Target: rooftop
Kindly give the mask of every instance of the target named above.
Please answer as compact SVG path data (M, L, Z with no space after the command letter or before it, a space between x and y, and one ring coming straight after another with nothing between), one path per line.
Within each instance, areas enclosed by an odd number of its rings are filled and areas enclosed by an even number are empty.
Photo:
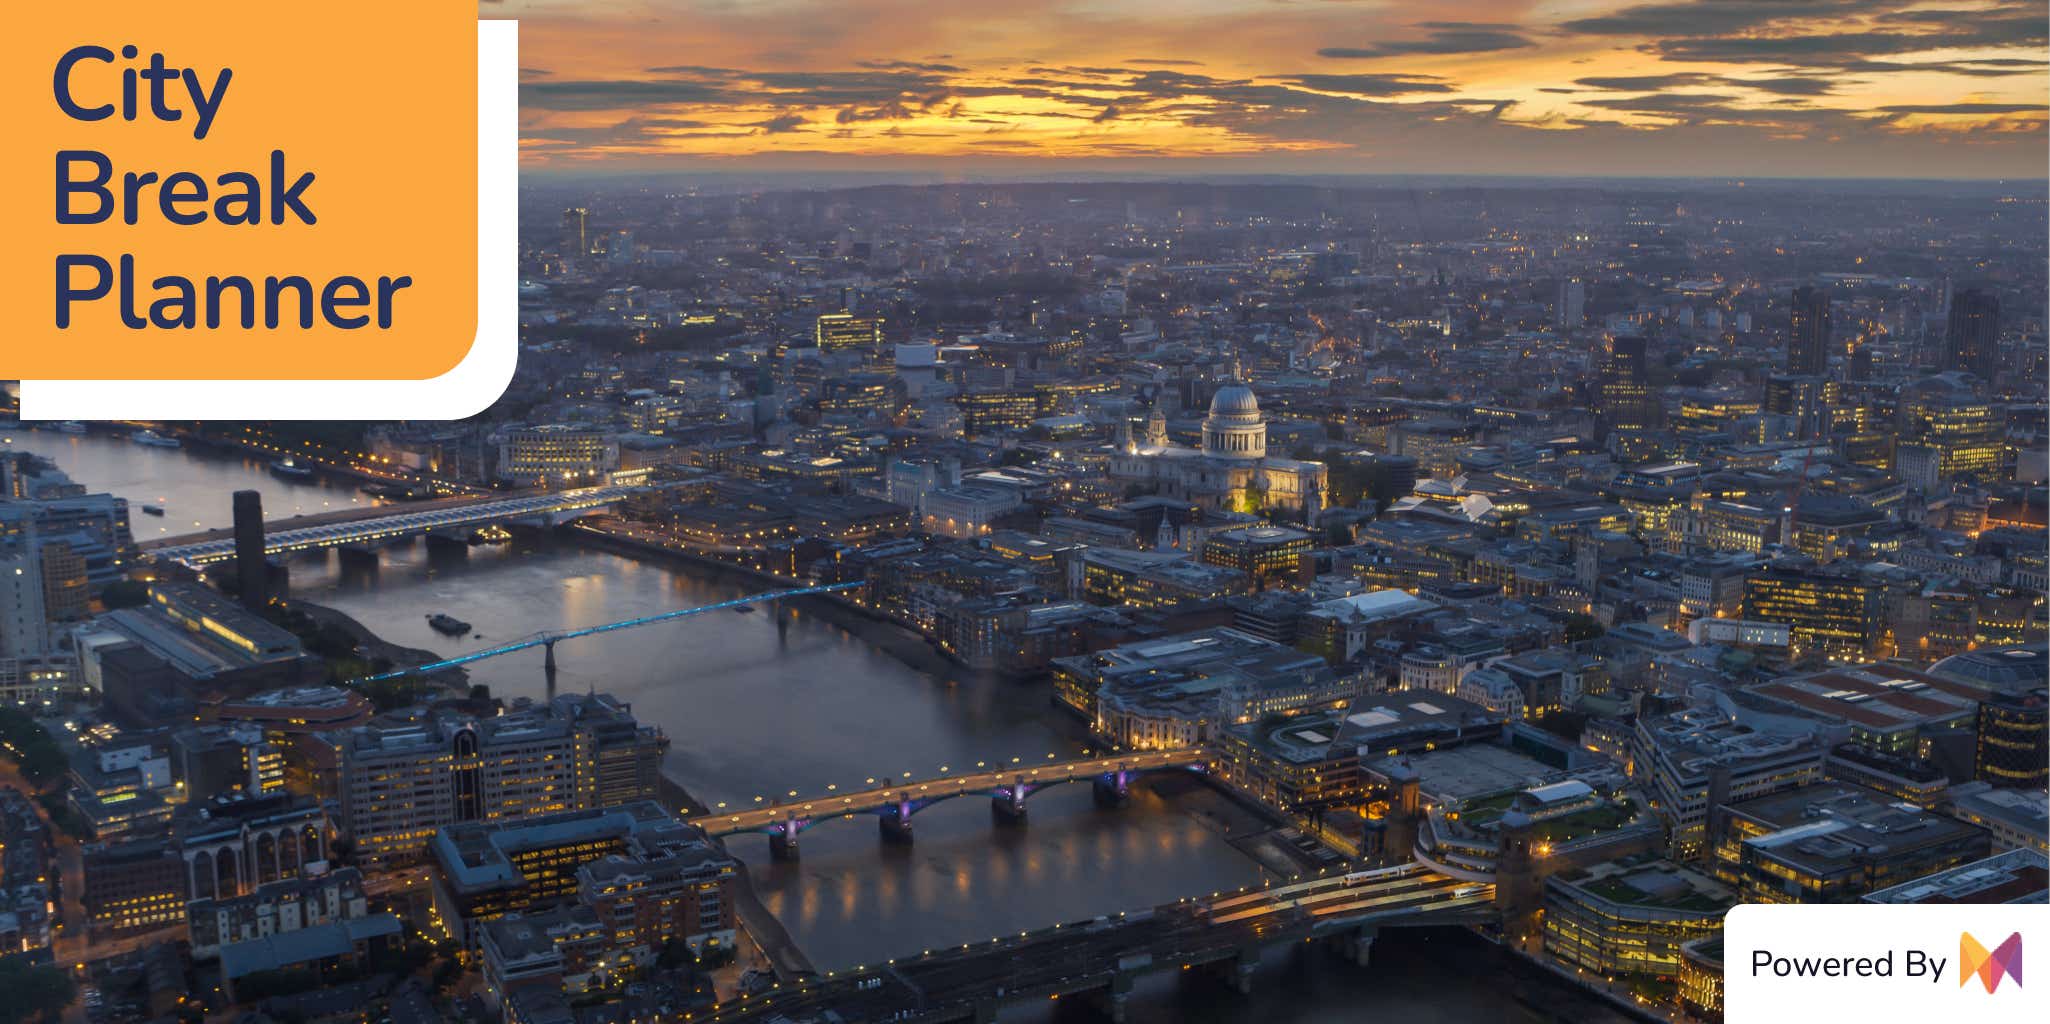
M2039 903L2050 901L2050 864L2042 852L2016 849L2007 851L1889 888L1868 893L1863 898L1864 902L1889 904L2008 903Z
M1873 732L1891 732L1969 716L1976 711L1976 698L1970 686L1883 663L1865 666L1833 668L1811 674L1786 677L1749 688L1749 693L1797 711L1842 721Z
M1608 902L1641 909L1688 912L1706 915L1721 915L1737 898L1731 889L1700 872L1671 861L1632 858L1624 861L1601 863L1583 871L1573 871L1554 876L1555 883L1575 888Z

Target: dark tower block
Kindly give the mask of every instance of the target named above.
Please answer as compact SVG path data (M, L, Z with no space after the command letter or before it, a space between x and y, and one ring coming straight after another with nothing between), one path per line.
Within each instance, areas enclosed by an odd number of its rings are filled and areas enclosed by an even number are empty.
M242 490L233 493L233 525L240 599L246 608L259 611L267 605L269 597L264 528L260 493L254 490Z

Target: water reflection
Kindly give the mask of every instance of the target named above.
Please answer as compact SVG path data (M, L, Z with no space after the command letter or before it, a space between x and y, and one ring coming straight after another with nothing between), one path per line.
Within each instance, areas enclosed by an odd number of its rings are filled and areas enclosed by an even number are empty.
M89 491L107 491L130 500L131 528L138 541L229 526L232 522L231 495L235 490L254 489L262 493L267 518L275 520L354 507L376 506L384 502L361 493L353 483L322 479L284 480L269 474L266 460L193 449L172 450L136 445L119 433L63 434L50 430L0 429L0 446L7 450L25 450L47 458ZM165 509L164 517L145 515L140 508L147 503Z

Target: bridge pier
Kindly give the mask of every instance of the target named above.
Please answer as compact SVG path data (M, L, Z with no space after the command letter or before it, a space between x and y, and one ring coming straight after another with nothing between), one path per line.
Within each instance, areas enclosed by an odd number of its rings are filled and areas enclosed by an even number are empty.
M469 530L453 531L444 529L431 531L425 534L425 545L439 553L458 551L467 554L470 547Z
M1356 966L1365 967L1370 965L1371 951L1378 931L1371 927L1363 927L1354 933L1345 937L1343 944L1343 952Z
M1097 806L1107 808L1121 807L1129 800L1129 777L1126 771L1121 768L1114 772L1101 775L1093 780L1093 795Z
M1091 1002L1114 1024L1124 1024L1128 1016L1128 1006L1134 980L1122 970L1112 975L1106 987L1094 993Z
M912 823L912 809L908 800L900 799L895 806L886 808L881 811L878 818L880 835L885 843L908 844L913 840Z
M1023 824L1026 819L1026 794L1024 782L1021 778L1009 786L1001 789L993 795L991 807L994 819L1001 824Z
M795 861L799 856L798 836L800 831L800 826L794 817L788 817L779 825L773 826L769 836L769 844L772 861L780 862Z
M552 679L557 670L556 647L556 640L546 640L544 644L544 670Z
M375 567L379 565L381 548L358 544L343 544L335 547L338 560L345 563Z

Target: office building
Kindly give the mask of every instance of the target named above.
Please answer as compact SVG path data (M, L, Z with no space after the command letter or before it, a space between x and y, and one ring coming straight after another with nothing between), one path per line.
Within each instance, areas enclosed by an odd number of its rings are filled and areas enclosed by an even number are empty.
M1683 944L1721 934L1724 913L1737 900L1734 891L1700 871L1669 861L1640 856L1553 875L1545 881L1543 926L1545 951L1563 964L1606 977L1625 976L1672 979L1680 975Z
M696 950L708 943L732 946L735 910L726 890L739 868L697 828L684 824L652 801L639 801L608 809L569 812L512 822L456 824L440 831L429 848L437 871L434 896L440 918L458 940L474 944L481 938L480 925L510 916L540 913L576 904L597 910L622 951L642 962L652 960L670 938L684 940Z
M1364 695L1346 708L1308 712L1285 718L1264 719L1231 726L1221 733L1217 771L1234 789L1281 811L1336 806L1359 797L1368 781L1361 771L1362 759L1416 753L1499 737L1500 719L1465 701L1437 694L1402 694Z
M1053 659L1055 697L1091 721L1128 735L1135 746L1170 747L1193 745L1222 724L1311 707L1357 691L1357 677L1335 674L1322 658L1231 628L1215 628L1115 647L1089 655Z
M881 351L883 339L883 321L879 318L859 317L845 311L820 315L815 322L815 346L823 353L847 349L869 352Z
M98 937L128 934L182 923L192 884L188 867L168 838L158 837L145 840L87 845L82 852L83 890L81 897L91 935Z
M1569 329L1580 326L1585 319L1586 283L1582 278L1576 276L1560 278L1553 319L1556 326Z
M1976 395L1968 380L1949 372L1903 385L1898 398L1898 437L1896 475L1913 489L1936 495L1943 483L1964 477L1991 483L1998 478L2006 444L2003 411Z
M629 707L608 697L565 695L550 703L484 719L419 709L397 712L327 739L336 749L342 832L355 842L358 858L369 863L418 857L439 829L459 823L493 821L607 807L654 797L659 783L659 763L668 742L660 730L633 721Z
M1990 695L1977 705L1974 778L1996 786L2019 787L2042 791L2050 781L2050 691L2040 687L2032 692Z
M1640 336L1620 336L1613 338L1599 366L1596 385L1597 415L1601 426L1607 431L1629 431L1649 429L1657 425L1659 404L1650 387L1646 359L1646 339Z
M1831 336L1831 302L1827 292L1812 285L1795 288L1790 299L1789 330L1786 365L1788 374L1821 377L1827 373Z
M600 483L620 466L620 446L617 438L605 430L571 425L550 424L508 429L496 437L498 479L514 486L560 488Z
M1837 573L1819 569L1773 566L1751 573L1745 579L1744 619L1787 625L1790 633L1790 657L1797 661L1816 658L1838 661L1865 661L1875 653L1884 632L1883 585L1849 573Z
M1311 563L1314 541L1309 533L1294 528L1278 526L1250 526L1221 531L1212 535L1202 546L1202 560L1207 564L1236 570L1245 574L1256 586L1262 588L1271 583L1289 584L1303 582L1306 577L1305 566Z
M1866 894L1986 857L1993 849L1987 831L1857 786L1826 782L1724 804L1710 838L1713 868L1718 878L1737 888L1744 903L1839 903L1856 901Z
M85 653L101 683L106 706L117 719L136 727L192 718L201 704L277 688L313 683L324 671L319 659L307 653L294 634L213 591L193 584L159 584L151 588L149 605L112 611L95 620L94 630L117 642L91 646Z
M1132 551L1091 546L1082 553L1084 598L1096 604L1141 609L1170 606L1186 601L1214 600L1244 592L1250 584L1245 574L1235 569L1201 563L1178 551Z
M1723 940L1719 933L1714 936L1693 940L1682 945L1680 969L1677 986L1679 1002L1686 1012L1704 1021L1719 1022L1723 1020Z
M2009 849L1986 858L1965 863L1893 886L1872 891L1862 897L1862 902L1893 905L1927 904L1931 905L2041 903L2050 902L2050 863L2042 852L2022 849Z
M1856 666L1840 666L1814 672L1790 675L1742 689L1742 695L1773 711L1823 722L1847 736L1850 742L1888 754L1916 758L1929 758L1932 746L1949 737L1970 734L1979 705L1976 692L1967 685L1889 663Z
M1692 709L1671 714L1640 716L1630 740L1630 774L1646 789L1668 832L1670 850L1676 859L1691 861L1701 858L1707 849L1711 812L1721 805L1812 784L1821 778L1825 747L1808 734L1782 735L1760 731L1737 723L1719 711Z
M1996 848L2033 850L2040 853L2050 853L2050 792L2040 788L1996 787L1986 781L1974 781L1953 786L1945 793L1940 809L1954 818L1986 830L1992 837Z
M1998 371L2000 362L1999 333L2000 308L1997 296L1983 289L1967 288L1952 295L1940 365L1941 370L1969 372L1989 381Z

